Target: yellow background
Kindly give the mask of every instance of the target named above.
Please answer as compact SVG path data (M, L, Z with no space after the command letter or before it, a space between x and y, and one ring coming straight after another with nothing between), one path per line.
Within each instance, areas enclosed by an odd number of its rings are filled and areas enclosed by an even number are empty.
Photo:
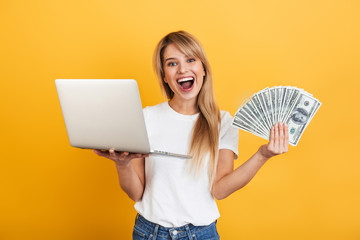
M273 158L263 167L249 185L218 203L221 215L217 226L222 239L360 239L359 109L360 9L360 2L355 0L337 1L290 1L284 0L254 1L139 1L91 0L27 1L1 0L0 5L1 150L0 171L0 240L29 239L130 239L135 215L133 203L120 189L114 164L109 160L98 157L90 151L73 148L69 145L54 82L58 78L133 78L138 80L143 106L154 105L164 100L152 69L152 53L157 42L168 32L183 29L193 34L203 43L213 69L216 98L221 108L233 114L245 98L267 86L290 85L305 89L319 99L323 104L303 135L298 147L291 147L287 154ZM251 156L266 141L248 133L240 131L238 166Z

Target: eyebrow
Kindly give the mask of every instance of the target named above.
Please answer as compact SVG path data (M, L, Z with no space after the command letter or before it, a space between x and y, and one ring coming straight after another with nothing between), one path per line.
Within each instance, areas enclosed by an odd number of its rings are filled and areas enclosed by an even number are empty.
M176 58L167 58L167 60L166 58L164 62L171 60L176 60Z

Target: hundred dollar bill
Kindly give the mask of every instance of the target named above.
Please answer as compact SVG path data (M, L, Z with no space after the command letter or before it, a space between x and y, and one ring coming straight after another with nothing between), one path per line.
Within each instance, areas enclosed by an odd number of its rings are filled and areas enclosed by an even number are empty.
M267 124L269 130L269 132L272 126L271 122L270 121L269 115L269 111L267 107L267 102L266 104L265 100L266 102L265 97L262 93L264 92L262 91L258 93L257 92L256 96L258 100L259 104L260 102L261 110L262 110L265 121Z
M316 99L312 97L305 93L301 92L297 98L296 101L292 107L290 113L285 120L288 125L289 131L289 143L293 146L297 145L305 129L318 109L322 104Z
M282 112L281 119L278 121L285 121L285 120L288 116L290 114L291 110L294 105L295 102L299 96L299 93L302 93L309 96L311 96L313 95L300 88L292 87L288 86L283 90L287 90L287 94L288 93L285 97L286 98L285 100L284 109L283 107Z
M264 112L262 108L261 104L258 99L256 94L254 94L251 98L251 102L254 107L254 110L255 108L258 114L259 112L260 117L262 120L263 125L269 132L270 130L270 128L266 121L266 116L265 118Z
M294 88L293 91L293 93L290 98L288 108L282 120L282 122L285 122L288 118L291 113L292 109L295 107L296 102L300 96L301 94L306 95L305 93L298 89Z
M251 118L261 129L264 133L267 133L268 131L265 126L265 124L261 118L260 115L254 107L251 102L247 102L243 107L244 110Z
M250 133L254 135L262 138L266 140L269 140L269 138L264 136L265 135L259 135L261 134L254 133L247 128L243 126L241 126L239 125L235 122L232 123L233 126L245 131Z
M242 108L241 112L237 112L234 118L234 122L240 125L242 124L246 124L243 126L247 128L254 133L260 134L266 136L267 134L261 130L261 129L258 125L254 124L254 122L250 119L248 117Z
M295 92L295 88L290 86L287 86L284 88L285 92L283 101L282 105L283 104L281 111L281 116L280 121L282 121L286 116L289 112L290 107L290 101L293 96Z
M322 103L317 100L318 102L317 107L316 105L316 109L312 114L309 119L309 121L310 123L312 119L319 108L322 104Z
M260 94L264 95L263 96L264 101L266 106L265 107L267 110L266 115L268 116L269 122L269 123L271 127L274 126L273 117L273 113L271 101L270 97L269 88L268 88Z
M268 140L269 138L265 135L260 132L259 132L255 130L249 125L246 122L239 118L235 117L234 118L232 124L232 125L237 127L243 130L248 132L265 139Z
M282 113L285 106L286 101L287 97L288 99L290 94L290 89L289 89L286 87L281 88L283 89L282 91L281 100L279 112L279 117L278 121L280 122L282 118Z
M289 115L291 107L295 104L295 101L298 96L298 93L301 91L297 89L292 87L287 87L287 90L289 90L289 94L285 100L285 102L284 106L282 110L282 115L281 122L284 122L288 115Z
M286 110L289 103L290 97L293 92L293 89L292 88L287 86L288 87L284 87L284 93L282 101L280 114L280 118L279 120L281 121L283 119L284 113Z
M269 91L269 98L271 106L272 123L273 125L277 122L276 117L276 97L275 88L270 88Z
M245 122L245 123L257 132L259 132L265 135L267 135L267 131L266 130L264 131L260 125L260 124L252 115L248 110L245 105L235 113L235 118L238 118Z
M276 122L279 122L280 120L280 111L282 98L283 88L279 87L275 87L275 100L276 98L275 104L276 108L275 106L275 116Z

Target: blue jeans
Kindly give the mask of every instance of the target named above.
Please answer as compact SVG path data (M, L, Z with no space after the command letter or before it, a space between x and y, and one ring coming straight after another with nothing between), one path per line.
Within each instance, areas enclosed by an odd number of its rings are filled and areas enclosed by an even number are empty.
M134 227L133 232L133 240L219 240L220 237L217 231L216 225L216 221L206 226L196 226L189 224L180 227L172 228L168 228L151 222L147 220L139 214L138 214L136 218Z

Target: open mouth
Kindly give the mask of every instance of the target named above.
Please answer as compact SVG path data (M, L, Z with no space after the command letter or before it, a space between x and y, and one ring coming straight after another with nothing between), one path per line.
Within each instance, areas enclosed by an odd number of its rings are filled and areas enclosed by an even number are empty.
M177 82L183 90L191 90L191 89L193 86L194 82L194 78L192 77L184 77L186 78L182 78L177 81Z

